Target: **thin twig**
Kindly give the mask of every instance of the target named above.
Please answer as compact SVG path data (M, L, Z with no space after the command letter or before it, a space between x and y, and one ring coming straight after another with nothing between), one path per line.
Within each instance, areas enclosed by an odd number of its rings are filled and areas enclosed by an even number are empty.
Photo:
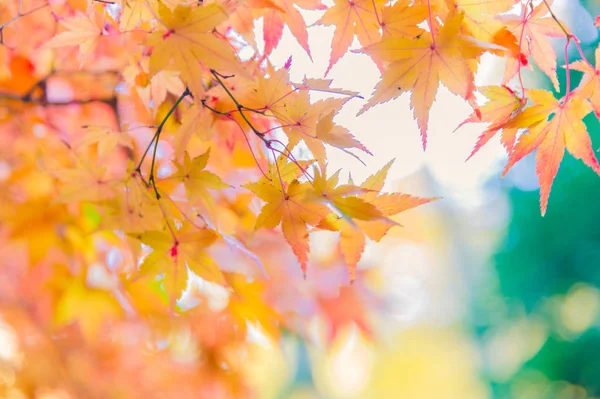
M160 199L160 194L159 194L156 186L154 169L158 144L162 130L167 121L172 114L185 97L191 94L191 93L187 87L184 92L180 96L168 112L159 125L156 132L147 147L142 156L140 161L137 166L135 170L142 177L141 167L147 155L154 142L154 148L149 177L148 182L154 189L157 199Z
M558 19L553 12L547 0L543 0L543 1L552 17L556 22L558 25L568 38L572 36L571 34L563 25Z
M263 133L256 129L244 113L243 110L246 109L250 111L255 112L254 111L245 107L241 104L237 100L221 79L221 75L215 70L211 69L211 72L219 84L225 91L236 106L237 109L244 120L248 125L255 135L262 139L266 143L268 142L265 138Z

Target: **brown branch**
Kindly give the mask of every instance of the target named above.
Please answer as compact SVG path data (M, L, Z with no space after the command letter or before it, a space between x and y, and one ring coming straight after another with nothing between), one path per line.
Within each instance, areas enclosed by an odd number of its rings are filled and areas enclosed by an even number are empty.
M119 71L53 71L30 87L28 91L21 95L10 93L4 93L0 92L0 99L18 101L43 106L59 106L82 105L93 103L103 103L107 105L112 109L115 116L115 120L118 128L120 129L121 125L120 113L118 107L118 99L115 93L109 97L92 98L82 99L75 99L64 101L52 101L48 100L47 91L47 83L52 78L64 74L70 75L75 74L104 75L109 74L118 75ZM41 89L42 93L39 97L33 97L37 89Z
M14 16L5 22L0 25L0 44L4 44L4 39L3 32L4 28L17 20L21 17L26 16L46 7L49 6L49 3L44 4L26 12L22 12L22 0L19 0L18 5L17 15Z

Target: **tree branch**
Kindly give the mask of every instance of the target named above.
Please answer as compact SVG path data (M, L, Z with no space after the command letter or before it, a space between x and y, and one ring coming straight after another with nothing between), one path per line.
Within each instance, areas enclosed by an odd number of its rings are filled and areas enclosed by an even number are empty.
M154 147L152 159L150 172L148 182L153 188L155 192L157 199L160 199L161 197L156 186L155 177L155 163L159 139L163 128L169 118L184 98L192 94L187 87L185 90L179 97L163 119L159 125L152 139L145 150L139 163L135 170L139 175L143 178L141 170L142 163L143 163L147 155L154 142Z

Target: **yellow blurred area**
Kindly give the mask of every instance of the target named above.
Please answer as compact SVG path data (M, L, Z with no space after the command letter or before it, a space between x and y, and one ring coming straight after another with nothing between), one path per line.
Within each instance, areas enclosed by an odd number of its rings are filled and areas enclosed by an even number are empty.
M303 399L323 397L334 399L409 398L427 399L442 398L483 399L491 397L487 385L483 383L478 374L479 361L477 353L469 337L459 329L432 325L419 325L393 335L390 339L375 344L361 336L357 328L349 328L335 340L328 350L313 345L309 350L314 388L297 383L289 393L285 387L293 381L295 370L290 368L298 354L297 342L290 340L281 347L269 347L254 345L248 355L248 376L259 393L258 397L266 399L274 398Z

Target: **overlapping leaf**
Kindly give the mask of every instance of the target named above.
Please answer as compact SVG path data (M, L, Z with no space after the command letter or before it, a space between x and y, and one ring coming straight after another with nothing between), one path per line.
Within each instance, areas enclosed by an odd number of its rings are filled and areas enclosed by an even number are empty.
M418 39L410 39L399 37L389 37L363 50L375 59L385 62L387 66L369 101L361 110L359 114L378 104L391 100L406 92L411 92L411 106L419 126L424 147L426 146L429 111L435 99L439 84L443 83L451 92L466 99L472 99L474 88L474 65L471 61L477 58L483 51L481 46L460 33L463 18L463 14L457 14L448 19L436 36L426 31Z
M542 90L531 90L527 93L532 105L506 123L504 128L527 128L527 133L520 136L509 159L504 174L517 162L530 153L537 149L536 159L537 163L536 169L539 180L541 201L541 214L545 215L552 183L557 173L566 148L576 158L581 160L595 171L600 174L600 168L592 147L590 138L582 119L593 110L590 104L579 97L571 95L560 100L555 98L550 92Z

